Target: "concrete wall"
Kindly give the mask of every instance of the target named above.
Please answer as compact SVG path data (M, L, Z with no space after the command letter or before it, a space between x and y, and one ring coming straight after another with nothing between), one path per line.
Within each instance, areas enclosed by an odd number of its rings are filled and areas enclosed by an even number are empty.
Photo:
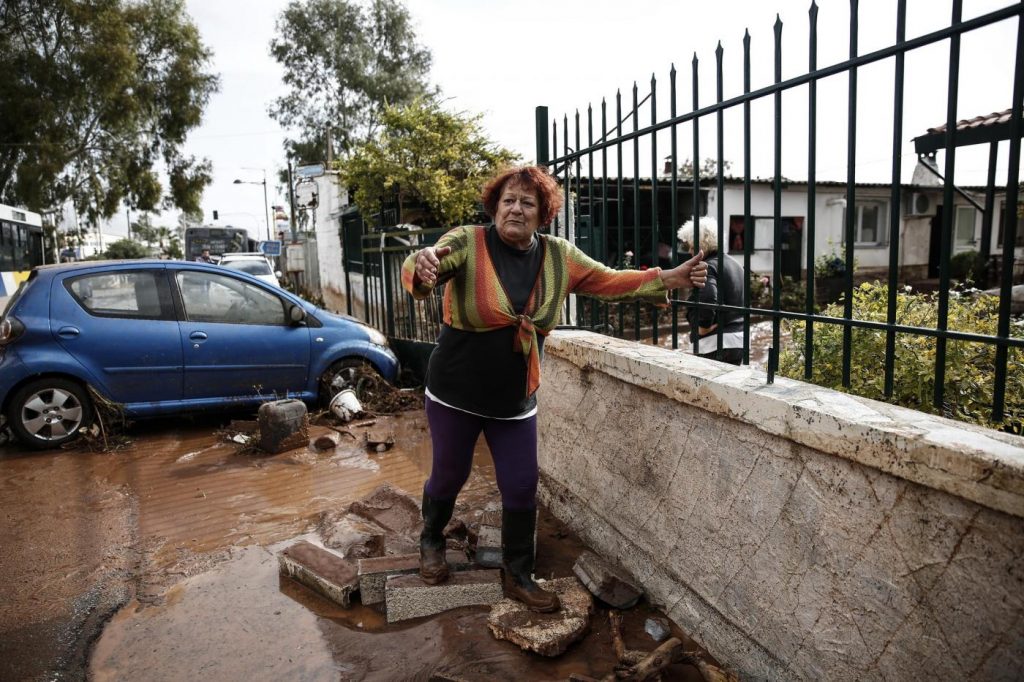
M585 332L554 332L546 341L539 418L542 499L596 550L627 567L676 623L746 679L805 680L1022 679L1024 668L1024 439L780 378L768 386L763 373Z

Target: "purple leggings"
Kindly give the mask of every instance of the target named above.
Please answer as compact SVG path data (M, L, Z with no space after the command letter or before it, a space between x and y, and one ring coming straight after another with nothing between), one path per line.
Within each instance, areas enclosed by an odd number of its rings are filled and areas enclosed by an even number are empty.
M536 416L515 420L486 418L451 408L427 398L425 402L425 410L429 423L433 452L431 475L425 486L426 493L436 499L454 499L469 477L475 444L482 430L490 449L504 509L518 511L533 510L536 506L536 492L538 480Z

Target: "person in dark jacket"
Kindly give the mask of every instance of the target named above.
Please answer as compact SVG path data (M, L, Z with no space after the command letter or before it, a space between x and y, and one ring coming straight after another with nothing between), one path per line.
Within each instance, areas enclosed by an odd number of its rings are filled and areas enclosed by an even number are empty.
M687 308L686 316L690 326L690 334L693 352L703 357L736 365L742 364L744 327L742 313L730 310L719 311L702 305L699 309L693 306ZM697 300L702 304L717 304L721 291L721 302L726 305L743 306L743 284L744 272L740 263L727 254L723 254L721 271L719 271L718 236L717 221L703 216L699 223L699 244L705 255L704 259L708 266L706 286L698 291ZM694 236L693 221L689 220L681 227L677 234L683 252L693 252L692 243ZM718 345L721 330L721 347Z

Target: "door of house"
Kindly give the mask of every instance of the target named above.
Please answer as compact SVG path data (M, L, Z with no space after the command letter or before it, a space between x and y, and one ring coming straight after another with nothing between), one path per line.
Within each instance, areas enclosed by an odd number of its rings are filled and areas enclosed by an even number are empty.
M795 281L801 281L801 255L804 217L793 217L791 218L784 218L781 222L781 273L783 277L790 277Z
M941 209L940 205L936 210L936 214L931 218L930 225L930 239L928 251L928 270L927 274L928 278L938 278L940 268L939 264L941 248L941 228L942 224Z

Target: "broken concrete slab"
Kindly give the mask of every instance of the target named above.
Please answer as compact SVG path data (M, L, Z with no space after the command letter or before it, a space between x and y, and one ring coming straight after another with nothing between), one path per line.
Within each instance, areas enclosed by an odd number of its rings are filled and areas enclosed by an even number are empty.
M501 575L499 570L477 570L452 573L448 580L438 585L427 585L416 575L401 575L388 577L385 588L387 617L389 623L420 617L432 615L463 606L492 605L502 600Z
M421 523L421 512L419 504L410 494L389 484L385 483L376 488L371 494L364 498L351 503L349 511L367 519L387 530L398 533L414 533L418 536Z
M583 637L588 628L593 606L591 595L575 577L569 577L537 582L542 588L557 593L562 604L560 610L553 613L536 613L529 610L523 603L510 599L503 599L492 607L487 626L497 639L510 641L525 650L533 651L543 656L557 656L564 652L570 645Z
M636 586L631 576L624 570L614 565L588 550L584 550L574 564L573 571L592 594L607 604L618 609L625 609L633 607L642 595L642 591Z
M325 546L337 550L347 558L351 560L362 558L382 556L385 552L385 529L370 520L354 514L326 512L322 516L317 528Z
M396 556L388 556L362 559L358 560L358 567L360 598L363 605L372 605L385 601L385 587L387 578L393 575L413 575L418 574L419 566L419 553ZM451 570L456 571L468 568L470 563L465 554L458 551L446 551L446 560Z
M502 567L502 551L501 528L481 525L478 530L476 543L475 556L476 563L482 566L497 568Z
M305 585L316 592L346 608L350 606L352 593L358 588L358 579L357 568L355 564L332 552L305 541L300 541L288 547L279 554L279 561L281 573Z
M278 454L294 448L308 445L308 421L306 405L300 400L294 399L288 399L263 403L258 410L259 444L260 449L271 454Z
M371 521L387 531L384 538L384 550L381 554L400 555L418 552L420 531L422 527L421 514L418 502L405 491L385 483L377 488L368 496L349 505L349 512Z

